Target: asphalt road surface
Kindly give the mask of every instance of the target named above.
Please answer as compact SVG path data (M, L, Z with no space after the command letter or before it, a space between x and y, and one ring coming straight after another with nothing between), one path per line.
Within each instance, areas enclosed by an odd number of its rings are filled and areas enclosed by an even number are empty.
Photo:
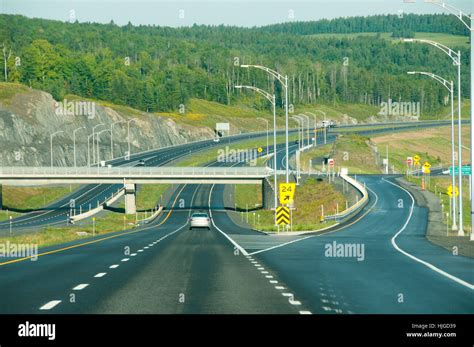
M8 259L0 264L0 305L2 313L285 313L302 314L367 313L474 313L473 259L454 255L424 239L427 211L415 205L409 193L380 176L358 176L370 190L370 202L353 223L324 234L296 236L271 236L234 225L223 209L224 185L182 185L162 215L154 221L135 230L104 235L63 245L41 249L38 259ZM213 223L211 230L189 230L188 219L193 210L209 210ZM364 251L341 257L326 252L336 245L350 245ZM284 162L283 148L278 150L278 163Z

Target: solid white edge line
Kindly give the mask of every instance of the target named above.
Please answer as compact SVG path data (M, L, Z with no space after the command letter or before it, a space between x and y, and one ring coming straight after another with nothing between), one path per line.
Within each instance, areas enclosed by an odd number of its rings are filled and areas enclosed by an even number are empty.
M395 241L398 236L405 230L409 223L411 219L413 213L415 202L413 195L409 191L397 184L389 181L384 178L381 179L386 182L404 191L408 194L412 201L409 215L405 223L401 229L392 237L391 242L394 248L401 253L415 261L420 263L424 265L434 271L474 291L474 285L471 284L461 279L442 270L430 263L416 257L400 248Z
M247 251L238 244L224 232L215 224L214 219L212 216L211 203L211 199L213 190L215 185L213 184L211 187L209 195L208 204L209 208L209 212L213 226L223 235L245 256L249 255L248 254Z

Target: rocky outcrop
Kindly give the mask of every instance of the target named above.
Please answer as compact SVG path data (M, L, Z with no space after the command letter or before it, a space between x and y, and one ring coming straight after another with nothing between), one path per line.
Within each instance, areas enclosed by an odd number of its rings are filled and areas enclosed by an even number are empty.
M100 135L100 160L111 160L111 142L110 133L111 125L115 122L121 122L113 126L114 157L125 156L128 150L127 131L127 121L136 118L130 125L130 142L132 154L141 151L206 138L210 138L213 134L213 130L206 127L194 127L176 123L171 119L122 107L106 107L95 103L81 104L81 100L57 103L50 94L36 90L29 89L16 93L7 100L0 100L0 166L47 166L51 165L50 152L50 135L58 131L63 131L53 136L53 158L55 166L74 166L73 143L73 133L75 129L84 128L76 132L76 143L77 165L83 166L88 164L88 136L91 135L95 126L102 123L103 125L95 129L99 131L109 129ZM95 160L93 153L89 150L91 162Z

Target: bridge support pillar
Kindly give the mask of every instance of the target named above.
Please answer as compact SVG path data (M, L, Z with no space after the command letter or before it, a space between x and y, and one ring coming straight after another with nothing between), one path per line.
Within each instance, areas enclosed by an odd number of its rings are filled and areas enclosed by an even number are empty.
M125 214L135 214L136 212L136 185L134 184L126 184L124 185L125 189Z
M267 179L263 179L262 182L262 205L263 209L270 209L274 208L274 192L272 188L272 187Z

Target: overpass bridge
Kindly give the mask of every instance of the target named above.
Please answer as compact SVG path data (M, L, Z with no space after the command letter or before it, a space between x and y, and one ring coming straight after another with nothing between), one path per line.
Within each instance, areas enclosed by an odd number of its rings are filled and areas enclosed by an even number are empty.
M273 169L265 167L146 167L141 167L11 167L0 167L0 191L1 193L1 185L16 185L29 186L63 184L124 184L125 208L127 214L133 214L136 210L135 198L136 192L136 184L263 184L262 193L264 197L270 188L267 178L273 175ZM0 193L0 209L2 204Z
M273 174L273 169L265 167L79 167L75 168L71 167L0 167L0 184L17 185L37 185L60 184L145 184L177 183L190 184L247 184L258 183Z

